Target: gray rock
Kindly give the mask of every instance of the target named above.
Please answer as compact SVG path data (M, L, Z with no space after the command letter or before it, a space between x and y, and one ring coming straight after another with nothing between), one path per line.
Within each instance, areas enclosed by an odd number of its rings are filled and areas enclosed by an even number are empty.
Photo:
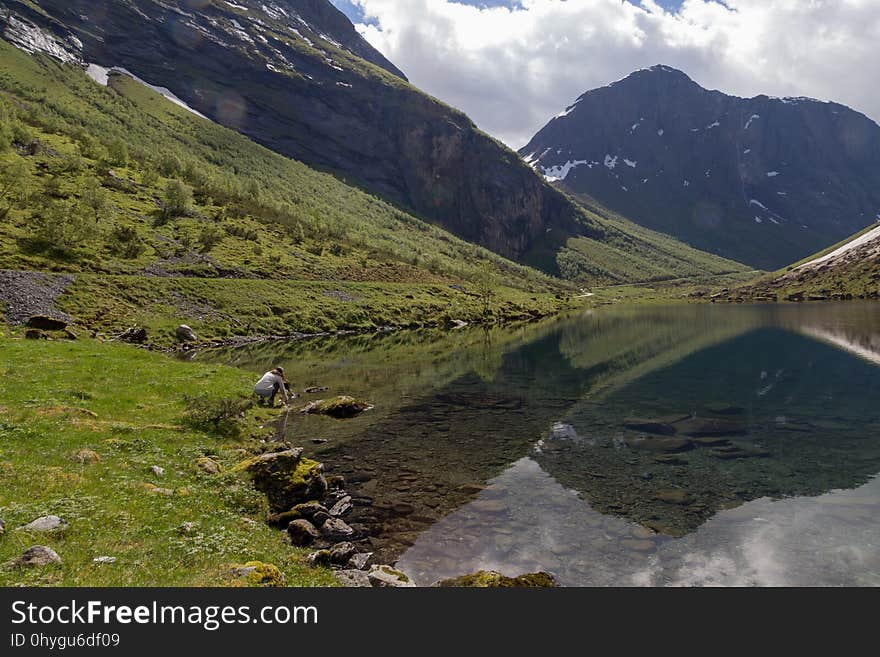
M165 469L157 465L153 465L150 469L152 473L158 477L163 477L165 474Z
M19 528L24 531L43 532L48 532L68 528L68 523L60 517L53 515L48 515L39 518Z
M5 535L5 523L1 518L0 521L0 535L1 537L4 533Z
M324 522L321 528L321 532L326 539L333 541L344 541L354 536L355 532L349 525L340 519L336 518L330 518Z
M344 570L342 571L338 571L335 575L340 584L345 587L355 587L368 588L373 586L367 573L361 570Z
M62 562L58 554L52 548L37 545L32 547L27 550L19 557L13 561L13 565L20 567L41 567L53 564L61 564Z
M414 587L416 586L412 579L404 573L389 566L385 565L373 565L369 572L368 576L370 583L373 587L383 588L387 587L394 588Z
M373 554L372 552L368 553L358 553L353 555L349 560L347 566L349 569L358 570L364 570L368 564Z
M332 563L342 566L347 564L357 550L356 546L349 542L343 542L333 546L329 551L330 553L330 558Z
M175 335L179 341L184 342L195 342L199 339L193 329L186 325L179 325L175 331Z
M327 514L328 512L326 508L319 502L315 501L309 501L311 502L302 503L295 506L291 509L291 512L299 513L300 516L309 520L313 520L318 514ZM314 524L320 525L324 523L322 521Z
M332 563L332 555L330 549L322 549L310 554L307 558L307 562L313 568L317 567L328 566Z
M329 511L330 516L335 517L342 517L348 513L353 508L351 496L346 495L334 504Z
M112 564L117 561L117 557L107 556L101 556L93 559L93 563L100 564Z
M307 520L303 519L299 519L291 522L286 529L291 542L294 546L303 547L310 545L322 535L313 524Z

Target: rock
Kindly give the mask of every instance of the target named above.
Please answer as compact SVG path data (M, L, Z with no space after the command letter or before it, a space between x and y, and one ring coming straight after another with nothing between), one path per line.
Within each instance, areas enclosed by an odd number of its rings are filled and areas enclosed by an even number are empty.
M369 562L374 553L371 552L369 553L358 553L353 555L349 560L347 566L349 569L364 570Z
M132 344L143 344L147 342L148 336L146 329L138 327L131 327L117 337L120 341Z
M267 519L267 524L275 527L286 528L293 520L302 519L302 514L292 510L281 513L270 515Z
M37 532L47 532L66 529L68 527L68 523L60 517L53 515L48 515L39 518L19 528L19 530Z
M684 459L677 456L669 455L661 455L654 458L656 463L667 465L687 465L688 461Z
M100 564L112 564L117 561L117 557L107 556L101 556L93 559L93 563Z
M37 545L32 547L27 550L19 557L13 561L13 565L19 567L41 567L53 564L61 564L62 561L57 553L52 548Z
M25 339L32 340L50 340L49 336L44 332L40 330L36 329L27 329L25 332Z
M691 500L690 496L686 491L679 489L658 490L654 495L654 499L672 504L681 505L690 504Z
M279 568L273 564L256 561L252 561L242 565L235 565L227 572L230 576L244 586L263 587L282 587L285 583L285 577Z
M448 588L507 588L511 587L524 588L551 588L557 586L554 576L545 572L541 572L510 577L494 571L480 571L473 574L438 581L432 586Z
M323 464L302 457L302 448L261 455L240 463L233 468L233 472L244 470L250 474L257 489L266 495L273 510L279 513L289 510L298 504L306 501L323 499L327 492L327 483L323 475Z
M71 457L74 461L83 465L98 463L101 459L99 454L93 450L87 448L83 448L75 452Z
M307 388L303 391L307 394L317 394L329 391L330 387L320 387L315 386Z
M629 418L624 420L624 425L627 429L660 435L666 435L670 436L676 434L676 429L671 425L656 419Z
M175 330L175 335L177 339L181 342L197 342L198 338L196 334L193 329L186 325L179 325Z
M340 475L331 475L326 477L327 484L328 486L328 490L334 491L339 490L343 490L345 486L346 482L345 478Z
M64 320L55 318L44 315L34 315L29 318L26 323L26 327L32 329L38 329L44 331L61 331L68 327L68 323Z
M337 544L330 548L331 562L341 566L347 564L357 551L357 549L355 545L349 542L343 542Z
M64 336L69 340L73 341L78 340L78 334L71 329L69 328L65 328L64 331Z
M198 470L210 475L215 475L222 472L222 466L211 458L207 457L201 457L196 460L195 464Z
M154 465L150 467L150 471L156 476L159 477L164 477L165 473L165 469L157 465Z
M742 434L746 433L746 424L741 420L737 419L715 418L702 418L696 417L677 423L675 426L679 434L692 437L729 436Z
M178 532L181 534L189 534L195 531L197 524L191 521L186 521L181 524L178 528Z
M363 588L372 587L371 581L367 573L361 570L354 569L352 570L343 570L335 573L336 578L343 587L359 587Z
M321 532L310 522L304 519L292 520L286 529L291 542L294 546L303 547L310 545L321 537Z
M345 419L354 417L374 407L368 403L348 396L340 396L332 399L315 401L307 405L301 412L304 414L319 414L340 419Z
M353 507L351 496L346 495L334 504L329 511L330 516L335 517L342 517L351 511Z
M699 446L719 446L728 445L730 441L728 438L720 437L695 437L691 439L693 443Z
M415 583L406 574L387 565L373 565L368 574L368 578L371 586L382 588L393 588L416 587Z
M330 549L322 549L308 555L307 562L313 568L330 566L332 562L332 557Z
M650 540L640 539L625 539L620 542L621 546L627 549L640 552L645 552L652 551L656 547L654 542Z
M355 532L349 525L340 519L336 518L329 518L321 525L321 534L327 539L331 541L344 541L354 536Z
M146 489L150 492L154 494L166 496L170 496L174 495L174 490L167 488L159 487L153 484L146 484Z
M316 501L311 501L295 505L290 511L298 513L300 517L313 521L318 515L329 516L328 511L324 505ZM319 527L327 517L324 517L320 523L314 523Z
M4 535L5 533L5 523L1 518L0 520L0 536Z
M646 438L646 439L632 442L631 447L638 449L658 452L675 453L691 450L694 446L691 440L683 438Z
M746 410L742 407L724 403L710 403L705 406L706 410L712 413L722 415L742 415Z

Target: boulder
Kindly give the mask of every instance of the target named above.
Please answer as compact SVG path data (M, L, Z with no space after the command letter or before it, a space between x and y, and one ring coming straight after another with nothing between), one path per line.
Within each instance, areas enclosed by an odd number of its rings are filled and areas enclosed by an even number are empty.
M99 454L93 450L86 448L78 450L71 457L74 461L83 465L93 464L98 462L102 459Z
M57 553L52 548L37 545L32 547L27 550L19 557L13 561L13 565L19 567L41 567L53 564L61 564L62 561Z
M353 507L351 496L346 495L340 499L333 505L329 511L330 516L335 517L342 517L351 511Z
M312 521L318 516L320 515L329 517L328 511L324 505L317 501L311 501L295 505L291 510L291 512L295 512L299 514L299 517L305 518ZM320 523L314 523L317 525L323 524L323 521L328 518L324 517Z
M657 491L654 496L654 499L671 504L682 505L687 505L692 501L690 496L686 491L679 489L669 489Z
M117 337L120 341L132 344L143 344L147 342L148 336L146 329L138 327L131 327Z
M336 578L343 587L354 587L367 588L373 586L367 573L361 570L353 569L355 570L343 570L335 573Z
M342 566L347 564L357 551L357 549L355 545L349 542L343 542L337 544L330 548L330 559L333 564Z
M374 565L367 574L371 586L381 588L395 588L414 587L416 586L412 579L404 573L387 565Z
M552 588L557 586L554 576L545 572L541 572L511 577L506 576L494 571L480 571L473 574L442 580L433 585L438 587L469 588L506 588L510 587L527 588Z
M287 528L287 532L291 542L294 546L303 547L310 545L321 537L321 533L310 521L303 519L298 519L290 522Z
M631 444L633 448L644 450L667 453L678 453L690 450L694 448L692 441L684 438L649 438L644 440L634 441Z
M242 565L235 565L228 571L228 575L239 584L243 586L260 587L282 587L285 583L285 577L279 568L273 564L256 561L252 561Z
M196 460L195 464L198 470L210 475L215 475L222 472L222 466L211 458L207 457L201 457Z
M357 570L364 570L368 564L373 554L372 552L368 553L356 553L350 558L347 564L347 568Z
M369 403L349 396L340 396L331 399L314 401L307 405L301 412L304 414L318 414L340 419L345 419L354 417L364 412L373 408Z
M323 464L302 457L302 449L298 448L279 452L264 454L247 460L235 466L232 471L247 471L251 476L257 489L265 494L273 510L278 513L290 510L298 504L309 501L323 499L327 492L327 484L323 474Z
M628 418L624 420L624 426L628 429L652 434L672 436L676 433L675 427L658 419L632 418Z
M41 330L37 329L27 329L25 332L25 339L32 340L50 340L49 336Z
M321 525L321 534L327 539L331 541L344 541L353 537L355 533L354 529L340 519L336 518L329 518Z
M740 435L746 433L746 426L744 422L738 419L718 418L704 418L694 417L675 424L678 433L690 437L710 437Z
M150 467L150 471L156 476L159 477L164 477L165 473L165 469L157 465L154 465Z
M53 515L47 515L36 519L24 526L20 527L21 530L35 532L47 532L66 529L68 527L68 523L60 517Z
M36 315L30 317L26 323L26 328L37 329L44 331L61 331L68 327L68 323L64 320L55 318L44 315Z
M181 342L197 342L198 338L196 334L193 329L186 325L179 325L175 330L175 335L177 339Z

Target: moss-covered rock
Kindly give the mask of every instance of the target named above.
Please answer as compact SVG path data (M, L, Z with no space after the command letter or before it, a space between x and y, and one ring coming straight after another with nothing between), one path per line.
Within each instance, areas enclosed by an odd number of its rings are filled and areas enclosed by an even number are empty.
M551 574L544 572L526 574L515 577L509 577L494 571L480 571L476 573L439 581L433 586L442 587L465 588L506 588L510 587L529 588L551 588L557 586L555 579Z
M314 401L305 407L301 412L305 414L318 414L341 419L354 417L374 407L367 402L348 396L340 396L331 399Z
M195 465L198 470L206 474L213 475L219 474L222 470L222 466L214 460L208 457L201 457L196 460Z
M229 573L235 584L253 587L282 587L285 583L285 579L283 574L279 568L273 564L256 561L252 561L242 565L235 565L230 569Z
M327 492L327 484L323 474L323 465L313 460L302 458L302 449L293 449L280 452L260 455L244 461L233 468L233 472L245 471L249 473L257 489L265 494L273 511L279 513L290 509L300 503L323 499Z

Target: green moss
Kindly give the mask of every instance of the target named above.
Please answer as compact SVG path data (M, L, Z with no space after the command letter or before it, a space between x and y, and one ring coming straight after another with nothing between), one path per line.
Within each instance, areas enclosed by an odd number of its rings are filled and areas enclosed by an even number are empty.
M522 575L515 577L509 577L494 571L480 571L476 573L440 581L437 586L444 587L471 588L506 588L510 587L529 588L548 588L557 586L553 575L543 572Z

